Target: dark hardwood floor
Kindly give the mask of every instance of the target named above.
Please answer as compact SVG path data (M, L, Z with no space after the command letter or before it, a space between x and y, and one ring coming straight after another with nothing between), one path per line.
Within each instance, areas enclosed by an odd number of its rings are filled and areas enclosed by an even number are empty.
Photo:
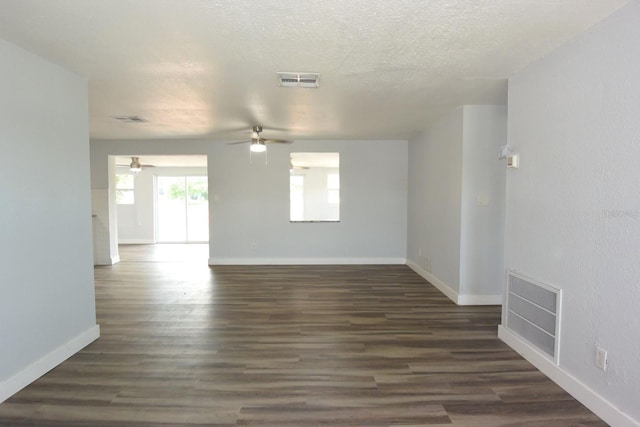
M0 405L0 425L93 426L179 426L184 425L265 426L596 426L607 425L496 338L500 307L458 307L406 266L207 266L207 251L181 245L121 247L121 263L95 269L97 320L101 327L101 338L32 384Z

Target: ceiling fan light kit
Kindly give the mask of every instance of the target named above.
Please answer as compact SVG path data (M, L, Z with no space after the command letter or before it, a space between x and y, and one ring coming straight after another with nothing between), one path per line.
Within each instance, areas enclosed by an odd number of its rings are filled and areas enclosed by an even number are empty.
M137 157L131 157L132 160L129 166L130 166L130 170L135 173L140 172L142 169L142 167L139 161L139 158Z
M259 138L255 139L252 139L250 146L250 151L258 153L259 152L265 152L266 150L266 146L264 141Z
M252 127L251 135L251 139L249 140L233 142L227 143L232 145L236 144L249 143L250 153L259 153L266 152L266 143L291 143L291 141L286 140L276 139L262 138L261 133L263 130L262 126L256 125Z

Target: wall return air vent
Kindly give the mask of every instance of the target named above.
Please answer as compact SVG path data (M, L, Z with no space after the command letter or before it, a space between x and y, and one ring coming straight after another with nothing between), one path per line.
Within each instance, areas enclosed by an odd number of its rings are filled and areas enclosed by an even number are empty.
M287 72L276 72L280 87L287 87L317 88L319 87L319 73L309 73Z
M508 278L508 286L506 302L507 313L506 326L510 331L528 342L557 365L559 361L559 344L561 300L562 293L559 289L526 277L513 271L509 271Z

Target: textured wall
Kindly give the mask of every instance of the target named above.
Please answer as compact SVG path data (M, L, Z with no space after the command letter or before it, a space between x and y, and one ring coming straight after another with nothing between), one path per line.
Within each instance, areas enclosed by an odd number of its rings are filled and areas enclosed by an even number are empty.
M640 158L640 55L640 3L633 2L606 21L532 65L510 80L508 140L520 154L521 168L507 173L506 234L506 266L539 280L562 288L564 295L560 367L636 419L640 421L640 368L637 361L640 351L640 199L640 170L637 163ZM598 344L609 352L610 364L606 373L595 367L595 348Z

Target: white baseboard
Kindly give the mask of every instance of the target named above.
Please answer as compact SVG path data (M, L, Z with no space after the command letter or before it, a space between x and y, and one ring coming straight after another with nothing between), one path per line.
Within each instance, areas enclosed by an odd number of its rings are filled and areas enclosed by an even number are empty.
M209 258L208 265L381 265L390 264L401 265L406 263L405 258Z
M134 245L139 244L156 244L155 240L151 239L118 239L118 244L128 245L130 244Z
M84 332L78 335L66 343L55 349L29 365L21 371L4 381L0 382L0 403L1 403L57 366L95 340L100 336L100 332L99 325L95 325Z
M498 328L498 337L553 381L579 401L603 420L612 426L621 427L640 427L640 423L621 411L610 402L537 351L527 343L501 325Z
M113 265L120 262L120 257L118 256L112 256L114 257L110 257L99 259L94 259L94 266L106 266Z
M502 305L502 295L482 295L460 294L455 291L451 287L431 273L423 269L414 262L410 260L407 260L407 265L418 274L429 282L451 300L458 305Z
M458 300L457 304L462 306L469 305L502 305L503 301L503 295L480 295L466 294L462 294L458 296Z

